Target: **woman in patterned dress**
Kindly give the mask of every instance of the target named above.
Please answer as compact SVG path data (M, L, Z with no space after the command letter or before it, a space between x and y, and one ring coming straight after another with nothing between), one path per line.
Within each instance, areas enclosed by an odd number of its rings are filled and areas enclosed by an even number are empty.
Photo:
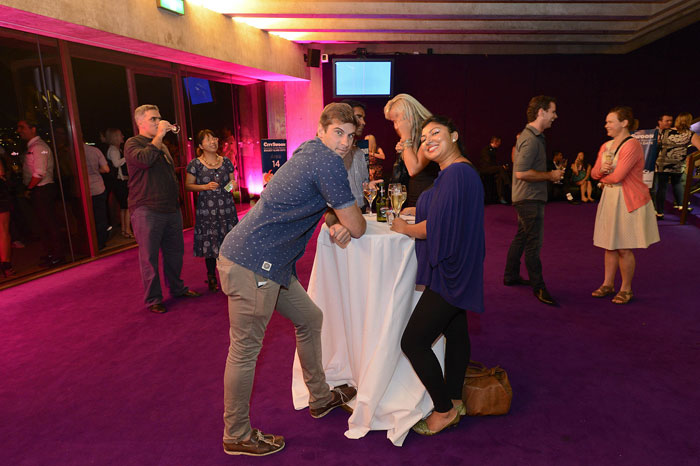
M606 117L605 130L612 139L601 145L596 163L590 175L602 183L603 189L596 216L594 232L594 245L604 249L604 280L602 285L592 293L593 297L601 298L615 293L614 286L618 268L622 279L620 290L611 301L617 304L627 304L632 298L632 281L636 266L633 249L646 247L660 240L649 190L643 181L642 176L645 160L641 144L631 136L635 122L631 107L614 107Z
M231 191L237 190L235 178L235 168L230 160L217 154L218 144L218 139L211 130L206 129L199 132L196 139L198 146L196 151L198 156L188 164L186 177L185 188L190 191L198 192L195 214L194 241L194 255L198 257L204 257L207 271L207 281L210 291L215 291L219 289L215 269L220 246L226 235L238 222L237 213Z
M673 128L663 130L660 135L660 152L656 162L656 177L657 181L656 204L657 218L663 219L666 198L667 184L671 183L675 199L675 205L680 207L683 201L684 179L683 175L685 171L686 158L690 144L700 150L700 136L689 129L693 119L691 113L680 113L675 120Z

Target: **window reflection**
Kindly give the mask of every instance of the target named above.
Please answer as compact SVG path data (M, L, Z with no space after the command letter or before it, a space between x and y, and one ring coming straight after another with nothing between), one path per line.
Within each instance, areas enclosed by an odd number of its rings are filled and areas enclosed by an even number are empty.
M1 224L8 227L0 227L0 281L27 275L64 264L88 255L89 251L86 246L85 215L81 204L74 153L69 135L65 103L65 93L59 56L54 40L25 41L8 37L0 37L0 151L3 175L0 197Z
M197 77L188 76L183 79L183 87L186 99L185 104L188 122L188 141L194 141L196 135L200 130L209 129L215 132L219 138L219 151L221 155L230 159L235 169L236 179L240 181L240 162L235 109L234 94L234 84L215 81ZM238 202L241 193L237 191L234 195ZM192 157L196 147L192 145Z
M86 150L86 162L93 161L87 165L88 172L92 171L93 182L89 183L93 192L101 191L99 180L95 181L96 176L101 178L104 191L93 195L93 213L95 233L102 252L134 242L128 212L128 174L123 159L123 141L133 135L126 70L124 66L73 57L72 65L81 126L84 140L88 144L99 149L109 168L109 173L96 173L100 167L94 163L94 159L87 159L88 151ZM106 227L103 227L103 212L106 213ZM106 243L102 240L106 236Z

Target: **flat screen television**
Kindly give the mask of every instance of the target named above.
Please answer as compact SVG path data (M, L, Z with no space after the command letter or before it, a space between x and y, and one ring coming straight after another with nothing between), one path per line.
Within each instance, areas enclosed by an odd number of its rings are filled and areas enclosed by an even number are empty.
M343 59L339 58L332 60L334 97L391 97L393 90L393 77L394 63L393 59Z
M192 77L183 78L185 85L191 104L194 105L213 102L209 81L207 79Z

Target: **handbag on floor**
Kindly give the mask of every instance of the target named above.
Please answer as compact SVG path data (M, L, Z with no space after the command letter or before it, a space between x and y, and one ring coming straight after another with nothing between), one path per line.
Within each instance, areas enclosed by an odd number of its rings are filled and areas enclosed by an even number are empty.
M480 362L470 361L465 376L462 397L468 415L472 416L489 415L500 415L508 413L512 399L512 389L506 371L498 366L489 369Z

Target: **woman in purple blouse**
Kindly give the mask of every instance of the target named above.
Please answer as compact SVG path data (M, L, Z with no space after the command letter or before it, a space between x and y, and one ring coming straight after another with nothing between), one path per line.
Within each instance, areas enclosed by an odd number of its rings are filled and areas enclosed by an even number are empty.
M422 129L422 144L427 158L439 164L441 170L432 187L422 193L416 205L416 222L413 226L400 219L393 221L392 230L416 238L416 251L418 266L416 283L426 287L402 335L401 347L434 402L434 412L414 426L413 430L422 435L432 435L457 424L466 411L461 399L463 382L470 355L466 310L483 313L483 265L485 249L483 214L484 198L483 187L478 173L463 154L458 132L450 119L434 116L426 120ZM441 334L446 337L445 371L444 378L438 359L432 350L432 344Z

